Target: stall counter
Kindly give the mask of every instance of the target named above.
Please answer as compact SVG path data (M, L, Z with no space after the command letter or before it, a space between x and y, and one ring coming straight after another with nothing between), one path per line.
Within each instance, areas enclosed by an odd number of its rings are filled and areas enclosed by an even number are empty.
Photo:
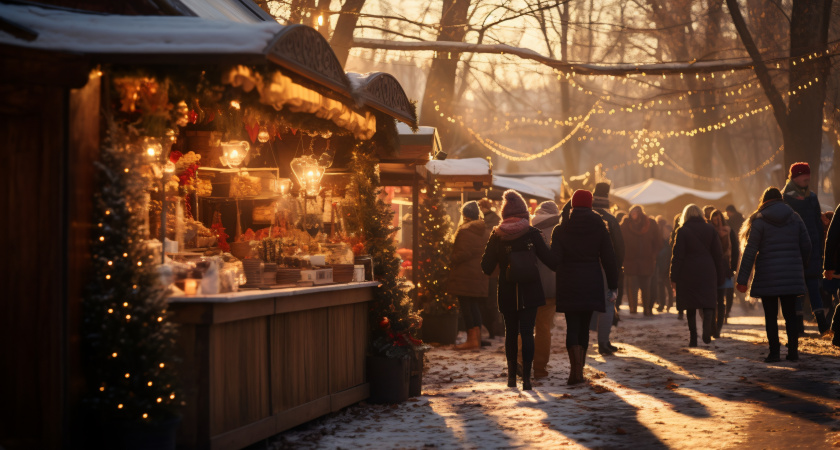
M179 435L179 445L191 448L227 449L241 448L305 422L366 399L370 391L365 367L368 336L368 303L378 282L357 283L270 290L255 290L204 296L172 296L169 308L179 328L178 349L182 360L181 377L185 395L185 405Z

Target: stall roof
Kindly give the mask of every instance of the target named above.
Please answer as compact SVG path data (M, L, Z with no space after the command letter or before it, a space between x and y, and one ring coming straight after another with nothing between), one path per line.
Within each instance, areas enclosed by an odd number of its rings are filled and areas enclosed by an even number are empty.
M552 198L562 197L564 180L562 170L553 170L555 171L539 172L517 173L513 174L503 173L497 175L509 178L513 178L525 181L535 185L549 189L554 192L555 197Z
M540 198L546 200L555 200L555 194L552 190L526 180L510 177L493 175L493 181L492 183L494 187L505 189L514 189L524 196Z
M182 4L199 17L214 20L228 20L243 23L257 23L265 21L275 21L275 19L250 0L177 0Z
M423 166L418 166L418 172L425 178L433 178L440 181L447 182L466 182L468 183L481 182L491 183L493 178L489 161L483 158L468 158L466 159L434 160L429 161Z
M5 21L4 31L0 31L0 48L17 48L90 57L94 62L110 62L136 64L265 64L269 61L333 91L413 125L416 121L416 113L398 82L388 74L375 74L365 77L358 85L359 92L354 91L350 81L327 41L314 29L301 25L282 26L275 21L257 21L250 23L183 16L131 16L82 12L41 6L0 3L0 15ZM208 9L205 15L216 15ZM227 5L233 5L235 0L228 0Z
M129 16L80 12L27 5L0 4L0 14L7 21L35 32L36 36L33 40L22 39L5 32L0 32L0 44L41 50L83 54L105 55L112 54L244 54L263 55L263 51L283 27L276 22L238 23L227 20L209 20L198 17L176 16Z
M706 200L712 201L719 200L730 193L726 191L703 191L682 186L652 178L640 183L611 190L611 195L624 200L631 204L650 205L667 203L685 195L694 196Z

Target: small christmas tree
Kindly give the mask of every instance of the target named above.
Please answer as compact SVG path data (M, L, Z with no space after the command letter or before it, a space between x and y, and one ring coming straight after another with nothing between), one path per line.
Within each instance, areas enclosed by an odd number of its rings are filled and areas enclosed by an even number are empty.
M83 351L88 389L85 402L102 421L132 421L150 423L173 417L181 398L176 382L174 344L176 330L167 317L166 291L160 282L157 268L159 261L146 241L142 217L146 180L141 173L143 155L135 153L117 137L119 134L113 126L100 152L100 160L97 164L99 189L94 198L94 215L91 247L92 263L92 279L88 285L83 303Z
M442 185L434 180L428 188L424 199L419 206L418 210L420 231L420 236L418 248L419 252L417 266L419 274L417 283L418 297L421 301L425 312L433 314L457 314L457 303L454 297L446 293L446 282L450 271L449 262L452 246L452 225L451 220L445 210Z
M350 188L351 192L358 200L358 206L350 222L355 224L358 228L365 252L371 256L374 264L374 277L381 285L374 289L374 297L369 310L369 321L371 329L371 349L374 354L394 358L413 356L424 348L421 341L416 338L422 320L415 310L399 276L400 258L397 256L393 236L399 229L392 226L394 211L378 197L381 190L376 162L372 156L357 149L354 153L350 167L352 178Z

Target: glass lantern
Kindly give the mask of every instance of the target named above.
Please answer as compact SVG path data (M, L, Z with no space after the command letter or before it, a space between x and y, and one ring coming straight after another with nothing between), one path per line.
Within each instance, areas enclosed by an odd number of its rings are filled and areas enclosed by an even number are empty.
M325 172L326 168L320 165L314 157L307 155L295 158L291 162L291 168L300 185L304 190L307 197L316 197L320 192L320 182Z
M247 156L250 147L247 141L230 141L221 143L222 151L222 156L220 156L220 161L231 168L239 167Z

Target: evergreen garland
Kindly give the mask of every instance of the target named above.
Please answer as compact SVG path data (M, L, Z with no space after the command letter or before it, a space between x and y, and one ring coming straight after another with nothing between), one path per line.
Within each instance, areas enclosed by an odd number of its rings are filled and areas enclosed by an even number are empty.
M418 208L420 235L418 249L420 254L415 258L419 274L417 283L418 297L421 301L425 312L432 314L453 314L458 312L456 298L446 293L446 281L450 272L449 261L452 248L452 225L451 220L445 210L443 195L443 189L439 182L433 181L427 189L427 193Z
M87 383L85 402L103 421L157 422L174 416L181 400L176 381L174 346L176 334L175 326L167 318L167 303L165 287L160 283L157 268L159 261L144 240L144 229L141 217L146 185L141 168L143 155L130 152L131 146L123 145L113 124L101 148L98 169L98 189L94 198L92 239L90 247L92 258L92 278L87 287L83 303L82 344Z
M368 153L358 150L354 152L350 167L352 177L350 187L351 194L358 199L358 205L350 222L358 225L365 252L371 256L374 264L374 277L380 284L374 291L373 299L370 304L369 315L371 350L374 355L398 358L409 356L416 357L425 347L417 337L421 322L420 316L415 310L399 276L400 260L396 253L393 236L399 229L392 226L394 213L390 206L384 203L379 196L381 190L378 171L375 159Z

